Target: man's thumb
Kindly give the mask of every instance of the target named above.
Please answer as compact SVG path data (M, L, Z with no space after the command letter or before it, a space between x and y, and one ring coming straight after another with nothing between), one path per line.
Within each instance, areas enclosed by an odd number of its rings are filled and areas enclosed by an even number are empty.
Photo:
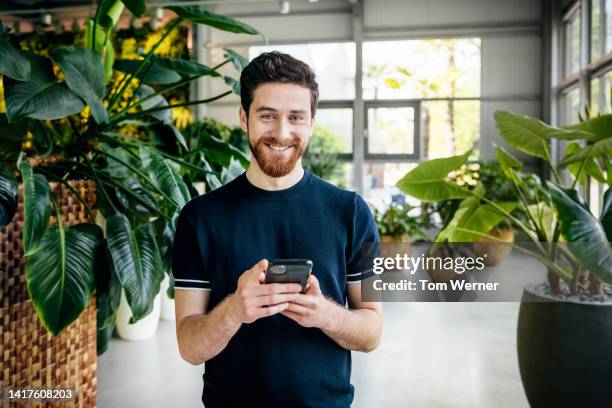
M258 279L261 274L261 273L266 271L268 267L268 260L266 259L262 259L256 264L252 267L250 272L255 279Z
M308 291L309 293L318 294L322 294L320 287L319 282L315 275L311 274L308 278L307 282L308 282L309 287Z

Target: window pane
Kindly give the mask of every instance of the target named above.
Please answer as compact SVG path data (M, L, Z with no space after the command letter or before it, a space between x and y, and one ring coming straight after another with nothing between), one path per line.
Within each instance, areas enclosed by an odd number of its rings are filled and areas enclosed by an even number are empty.
M353 141L352 137L353 133L353 112L352 108L318 108L316 114L316 124L315 135L321 135L321 137L325 137L338 153L351 153L352 149Z
M612 71L610 71L604 75L603 78L601 89L604 95L604 105L601 109L602 112L608 113L612 113L612 103L611 99L612 87Z
M412 99L442 97L479 97L481 64L480 39L476 38L466 39L443 39L363 42L363 94L365 99Z
M343 43L306 44L263 46L254 46L249 48L249 57L252 59L264 52L277 51L289 54L295 58L304 62L314 69L318 84L321 100L329 100L354 99L355 95L355 44L351 42Z
M600 0L592 0L591 25L591 61L597 61L601 56L601 48L602 28L601 21L601 4Z
M568 125L573 124L578 122L578 115L580 112L580 93L579 88L573 88L573 89L562 95L562 110L561 117L562 125Z
M605 18L606 24L606 52L612 51L612 0L607 0L605 3L605 14L606 14Z
M405 174L416 166L416 163L371 163L364 166L364 195L369 203L378 208L384 208L390 204L394 197L404 199L414 205L418 205L419 201L411 197L406 197L395 185Z
M601 96L600 89L602 82L602 78L595 78L591 80L591 98L590 105L591 111L595 114L599 113L601 108L600 99Z
M476 159L479 155L477 142L480 134L480 101L425 101L421 106L421 131L425 155L429 158L447 157L464 153L474 146L474 150L472 158Z
M581 42L580 27L581 21L579 12L565 25L565 56L566 60L565 67L565 75L568 76L579 72L580 68L580 48Z
M415 109L412 107L395 107L393 108L369 108L367 113L368 127L367 150L369 154L415 154L415 145L414 141L415 133Z

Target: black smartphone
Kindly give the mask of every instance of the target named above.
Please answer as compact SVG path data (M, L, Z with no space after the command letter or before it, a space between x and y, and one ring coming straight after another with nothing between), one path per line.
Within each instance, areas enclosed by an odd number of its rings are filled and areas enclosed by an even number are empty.
M307 280L312 271L313 264L311 260L305 259L277 259L270 262L265 274L265 283L299 283L302 287L301 293L304 293L307 284Z

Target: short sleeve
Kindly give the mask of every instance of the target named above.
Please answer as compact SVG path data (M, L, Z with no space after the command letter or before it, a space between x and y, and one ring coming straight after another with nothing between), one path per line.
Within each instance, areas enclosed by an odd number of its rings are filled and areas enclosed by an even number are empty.
M178 217L173 246L172 257L172 272L174 279L174 289L210 290L211 287L209 278L202 264L202 256L199 245L192 214L192 205L188 203L182 209Z
M380 248L380 240L376 224L372 212L366 203L360 196L356 194L351 239L350 256L347 265L347 283L359 282L374 275L373 270L373 261L375 257L379 256Z

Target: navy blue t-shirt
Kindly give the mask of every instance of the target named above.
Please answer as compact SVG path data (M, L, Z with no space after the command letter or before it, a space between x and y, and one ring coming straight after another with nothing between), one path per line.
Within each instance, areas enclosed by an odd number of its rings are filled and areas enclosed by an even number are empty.
M226 185L190 201L182 210L178 220L174 242L172 266L176 290L193 289L210 291L208 311L235 291L241 274L262 259L309 259L313 261L313 274L318 278L323 295L342 305L346 305L348 285L358 283L367 275L362 269L360 246L380 240L369 206L356 193L339 189L306 170L300 181L288 189L273 191L260 189L249 182L245 173ZM280 314L242 325L223 351L205 363L203 401L207 408L226 407L349 407L353 399L354 389L350 382L351 353L337 344L318 328L306 328Z

